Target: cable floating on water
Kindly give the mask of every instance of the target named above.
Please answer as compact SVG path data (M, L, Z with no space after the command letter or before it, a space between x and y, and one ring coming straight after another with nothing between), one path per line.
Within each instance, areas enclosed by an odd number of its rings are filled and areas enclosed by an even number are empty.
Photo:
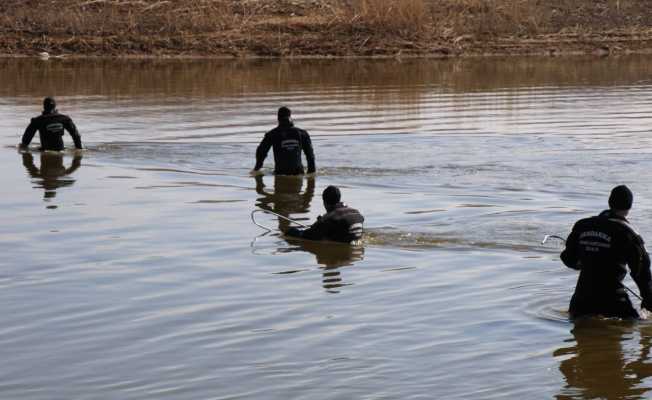
M259 223L255 219L255 213L260 212L271 214L277 217L300 226L303 228L308 228L308 226L297 221L279 214L269 210L261 209L256 209L251 212L251 218L253 223L257 226L269 232L276 230L276 228L270 228Z

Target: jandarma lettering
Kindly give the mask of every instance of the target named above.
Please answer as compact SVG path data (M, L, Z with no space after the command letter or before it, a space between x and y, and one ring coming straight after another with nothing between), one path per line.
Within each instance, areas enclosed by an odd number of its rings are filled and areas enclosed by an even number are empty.
M601 239L607 242L611 242L611 237L603 232L595 231L587 231L580 234L580 239L582 239L586 237L596 237Z
M610 248L612 246L608 243L591 241L582 240L578 242L580 245L589 246L606 248Z

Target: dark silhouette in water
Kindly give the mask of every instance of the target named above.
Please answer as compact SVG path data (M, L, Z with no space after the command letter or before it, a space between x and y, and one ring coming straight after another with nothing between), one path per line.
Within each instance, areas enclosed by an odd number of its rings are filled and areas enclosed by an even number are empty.
M351 243L362 239L364 217L355 209L349 207L340 201L341 197L340 190L334 186L328 186L324 191L322 195L324 206L327 212L308 228L303 230L293 227L284 232L288 236L310 240L323 240L334 241L344 243Z
M575 291L570 302L569 312L572 318L595 315L623 318L639 318L639 314L633 306L622 282L626 275L628 265L630 274L637 285L643 300L642 307L652 311L652 276L650 270L650 259L641 237L626 219L633 202L633 194L626 186L620 185L612 190L609 200L610 209L602 212L599 216L582 219L575 224L566 242L566 248L561 254L561 258L565 265L580 272Z
M650 350L652 343L652 332L645 331L646 327L632 323L601 319L586 319L576 323L572 332L575 344L557 350L552 354L556 357L564 357L558 368L566 380L566 385L555 398L559 400L582 399L641 399L650 398L645 394L651 390L644 381L652 376L652 360L650 360ZM639 331L640 339L637 344L635 340L635 331Z
M40 168L35 165L33 157L31 153L27 152L22 154L22 159L23 165L38 187L44 189L44 199L50 199L56 197L56 190L59 188L72 185L75 181L73 178L65 178L75 172L81 166L82 154L74 154L70 167L66 168L63 161L64 157L63 154L48 152L42 152L40 155Z
M45 150L60 151L64 149L64 145L63 140L64 130L68 132L71 136L77 149L82 149L81 138L74 123L71 118L66 115L59 114L56 108L56 101L49 97L44 99L43 104L44 109L41 115L31 119L30 123L23 134L20 146L22 148L27 148L36 132L38 130L41 144L41 150Z
M291 116L290 108L282 107L278 111L278 126L265 134L264 138L259 145L256 152L256 163L252 173L255 173L261 169L264 161L270 148L273 148L275 167L274 173L284 175L296 175L304 173L304 168L302 162L302 152L305 154L308 165L308 173L311 174L315 172L315 159L310 136L306 131L294 126Z
M303 176L296 176L274 175L274 191L267 190L262 175L255 176L256 186L256 192L262 196L257 199L256 205L262 209L271 211L289 218L293 214L304 214L310 212L310 204L314 196L315 182L315 177L308 177L305 191L301 193L304 180ZM283 232L289 229L290 222L278 217L279 230Z
M305 214L309 212L315 189L315 177L309 177L304 180L308 183L302 193L304 178L300 176L294 176L274 175L274 191L268 190L264 183L263 175L256 175L255 179L256 183L256 191L260 196L255 204L262 209L271 211L286 217L291 217L296 214ZM364 248L360 246L353 246L346 244L301 240L287 236L283 238L293 247L282 251L304 251L315 255L317 263L322 266L322 286L330 292L336 292L339 287L347 285L341 279L340 268L351 265L356 261L361 260L364 255ZM278 228L282 233L290 228L290 222L278 217Z

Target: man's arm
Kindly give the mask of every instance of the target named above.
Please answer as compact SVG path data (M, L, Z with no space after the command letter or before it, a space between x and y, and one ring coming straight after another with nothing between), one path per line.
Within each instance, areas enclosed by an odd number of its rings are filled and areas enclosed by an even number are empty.
M575 225L572 230L567 239L565 243L565 248L560 255L562 262L568 267L572 269L578 270L582 269L580 265L578 265L577 250L578 233Z
M628 260L627 260L630 270L630 274L637 285L643 301L642 307L652 311L652 276L650 270L650 258L648 253L645 248L643 239L636 235L628 252Z
M81 137L75 125L72 120L69 117L64 123L64 128L68 131L72 138L77 149L82 149L82 146Z
M36 131L37 131L37 126L33 118L23 134L21 142L20 147L25 148L30 144Z
M311 176L307 178L307 187L303 195L302 194L303 205L302 203L303 208L307 210L310 206L310 204L314 196L315 184L315 177Z
M273 143L271 135L268 131L265 135L263 139L257 148L256 153L256 163L253 171L258 171L263 165L263 163Z
M309 228L302 230L293 227L288 230L285 234L292 237L296 237L309 240L321 240L328 236L327 235L329 229L327 220L326 222L320 215L315 223L312 224Z
M323 240L329 237L329 234L331 230L331 226L332 222L329 221L325 218L320 216L315 223L314 223L307 229L303 231L302 238L310 240Z
M33 157L31 153L23 153L22 156L23 165L27 170L31 177L41 177L40 170L35 166Z
M316 170L314 153L310 137L308 133L305 130L302 135L302 147L305 154L308 166L307 173L315 173Z
M81 154L74 156L71 165L67 170L66 168L65 175L66 175L70 174L76 171L81 165L81 163L82 157Z

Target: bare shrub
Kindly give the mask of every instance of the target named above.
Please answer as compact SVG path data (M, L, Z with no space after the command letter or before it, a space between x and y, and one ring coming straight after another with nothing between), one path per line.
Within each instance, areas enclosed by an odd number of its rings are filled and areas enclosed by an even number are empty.
M355 0L344 8L344 14L353 28L357 26L375 30L381 33L398 33L406 35L413 35L421 33L428 28L432 21L432 14L428 5L425 0L396 0L392 1L382 0Z

